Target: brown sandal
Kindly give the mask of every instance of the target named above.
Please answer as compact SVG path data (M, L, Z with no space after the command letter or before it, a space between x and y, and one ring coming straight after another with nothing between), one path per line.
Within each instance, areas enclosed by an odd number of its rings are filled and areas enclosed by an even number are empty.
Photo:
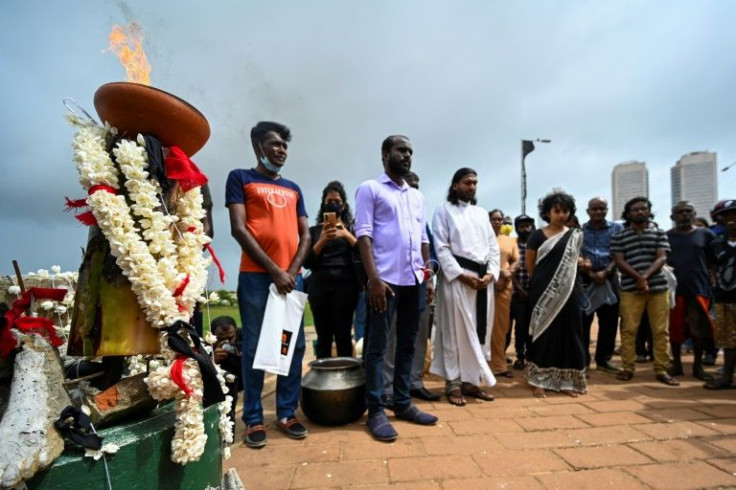
M448 402L452 405L457 406L466 406L466 401L462 394L459 390L453 390L447 393Z
M485 401L493 401L496 399L493 395L482 390L477 386L471 386L473 387L462 389L461 391L462 395L478 399Z

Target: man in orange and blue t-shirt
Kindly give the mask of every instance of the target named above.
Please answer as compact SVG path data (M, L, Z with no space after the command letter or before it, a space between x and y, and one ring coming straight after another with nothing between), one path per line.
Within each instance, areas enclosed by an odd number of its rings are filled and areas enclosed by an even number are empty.
M259 122L251 131L251 139L257 159L256 167L251 169L237 169L230 172L226 187L226 204L229 209L232 234L242 248L238 286L238 300L241 318L243 339L242 350L244 396L243 419L246 426L245 445L254 448L262 447L267 443L261 400L264 372L252 368L271 283L274 283L279 293L286 294L294 290L302 290L302 278L299 272L310 246L310 238L304 198L298 185L280 176L280 172L286 160L290 131L286 126L273 122ZM300 328L288 376L278 376L276 394L277 415L278 421L276 427L293 439L303 439L309 432L295 417L301 386L301 368L305 347L303 323Z

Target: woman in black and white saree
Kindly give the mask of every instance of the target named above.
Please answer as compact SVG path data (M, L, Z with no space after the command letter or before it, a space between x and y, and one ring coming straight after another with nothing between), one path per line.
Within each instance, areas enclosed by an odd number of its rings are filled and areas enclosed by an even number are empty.
M580 304L582 292L577 270L591 267L589 261L583 259L580 253L583 240L582 229L568 228L565 224L570 216L575 213L575 202L573 197L560 191L545 197L539 205L540 217L549 224L533 232L527 240L526 265L531 276L529 294L531 347L529 357L528 382L534 389L534 396L546 397L546 390L562 392L570 396L586 393L587 387L585 372L586 363L585 348L583 344L582 320Z

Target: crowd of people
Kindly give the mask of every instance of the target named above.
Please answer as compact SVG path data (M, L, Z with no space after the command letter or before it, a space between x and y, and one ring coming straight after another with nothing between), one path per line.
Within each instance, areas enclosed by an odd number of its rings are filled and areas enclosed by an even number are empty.
M511 221L499 208L488 212L475 202L480 175L471 168L459 168L451 178L446 200L435 209L430 222L418 178L411 170L413 148L409 138L399 135L388 136L381 145L382 173L356 188L354 213L342 183L332 180L324 188L314 226L309 227L304 197L298 185L281 176L288 152L290 129L279 123L259 122L250 133L257 166L230 172L226 193L232 233L242 251L237 291L242 325L242 347L236 352L243 372L245 445L258 449L268 442L261 402L264 372L252 367L266 308L271 283L281 295L304 288L302 267L311 271L306 286L317 335L315 354L319 358L354 355L353 326L362 341L368 431L378 441L393 441L399 436L386 411L398 419L422 425L435 425L437 417L420 409L412 399L439 400L441 396L426 389L422 381L428 338L434 342L429 371L445 380L445 396L451 405L464 406L468 397L491 402L497 377L510 378L523 369L534 396L546 397L551 390L575 397L586 393L590 365L625 382L633 378L636 364L653 358L656 381L675 387L684 371L680 353L685 342L690 341L695 355L691 373L711 389L731 388L736 354L736 201L721 201L713 211L718 229L696 226L693 204L683 201L672 208L673 228L666 232L656 223L647 197L637 197L626 203L621 222L608 220L607 200L597 196L587 201L588 222L579 225L575 198L563 192L552 192L539 202L539 217L546 225L535 230L535 218L522 214ZM277 429L297 440L308 436L308 430L296 417L305 344L302 324L288 375L278 376L276 392ZM716 345L724 349L723 373L716 379L705 370L703 359ZM215 332L228 346L236 341L228 319ZM599 325L593 358L590 354L591 328L595 316ZM620 319L620 368L613 364ZM223 348L216 348L216 362L229 359ZM513 336L516 360L506 357ZM644 350L648 328L650 351Z

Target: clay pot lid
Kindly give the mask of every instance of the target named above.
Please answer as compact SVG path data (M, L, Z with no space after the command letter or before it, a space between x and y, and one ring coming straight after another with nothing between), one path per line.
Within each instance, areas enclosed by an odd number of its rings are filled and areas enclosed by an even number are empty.
M138 133L151 133L157 136L165 147L177 145L190 157L202 148L210 137L210 127L208 121L195 107L183 100L165 91L141 84L128 82L111 82L99 87L94 96L94 105L101 120L116 128L128 138L135 138Z

